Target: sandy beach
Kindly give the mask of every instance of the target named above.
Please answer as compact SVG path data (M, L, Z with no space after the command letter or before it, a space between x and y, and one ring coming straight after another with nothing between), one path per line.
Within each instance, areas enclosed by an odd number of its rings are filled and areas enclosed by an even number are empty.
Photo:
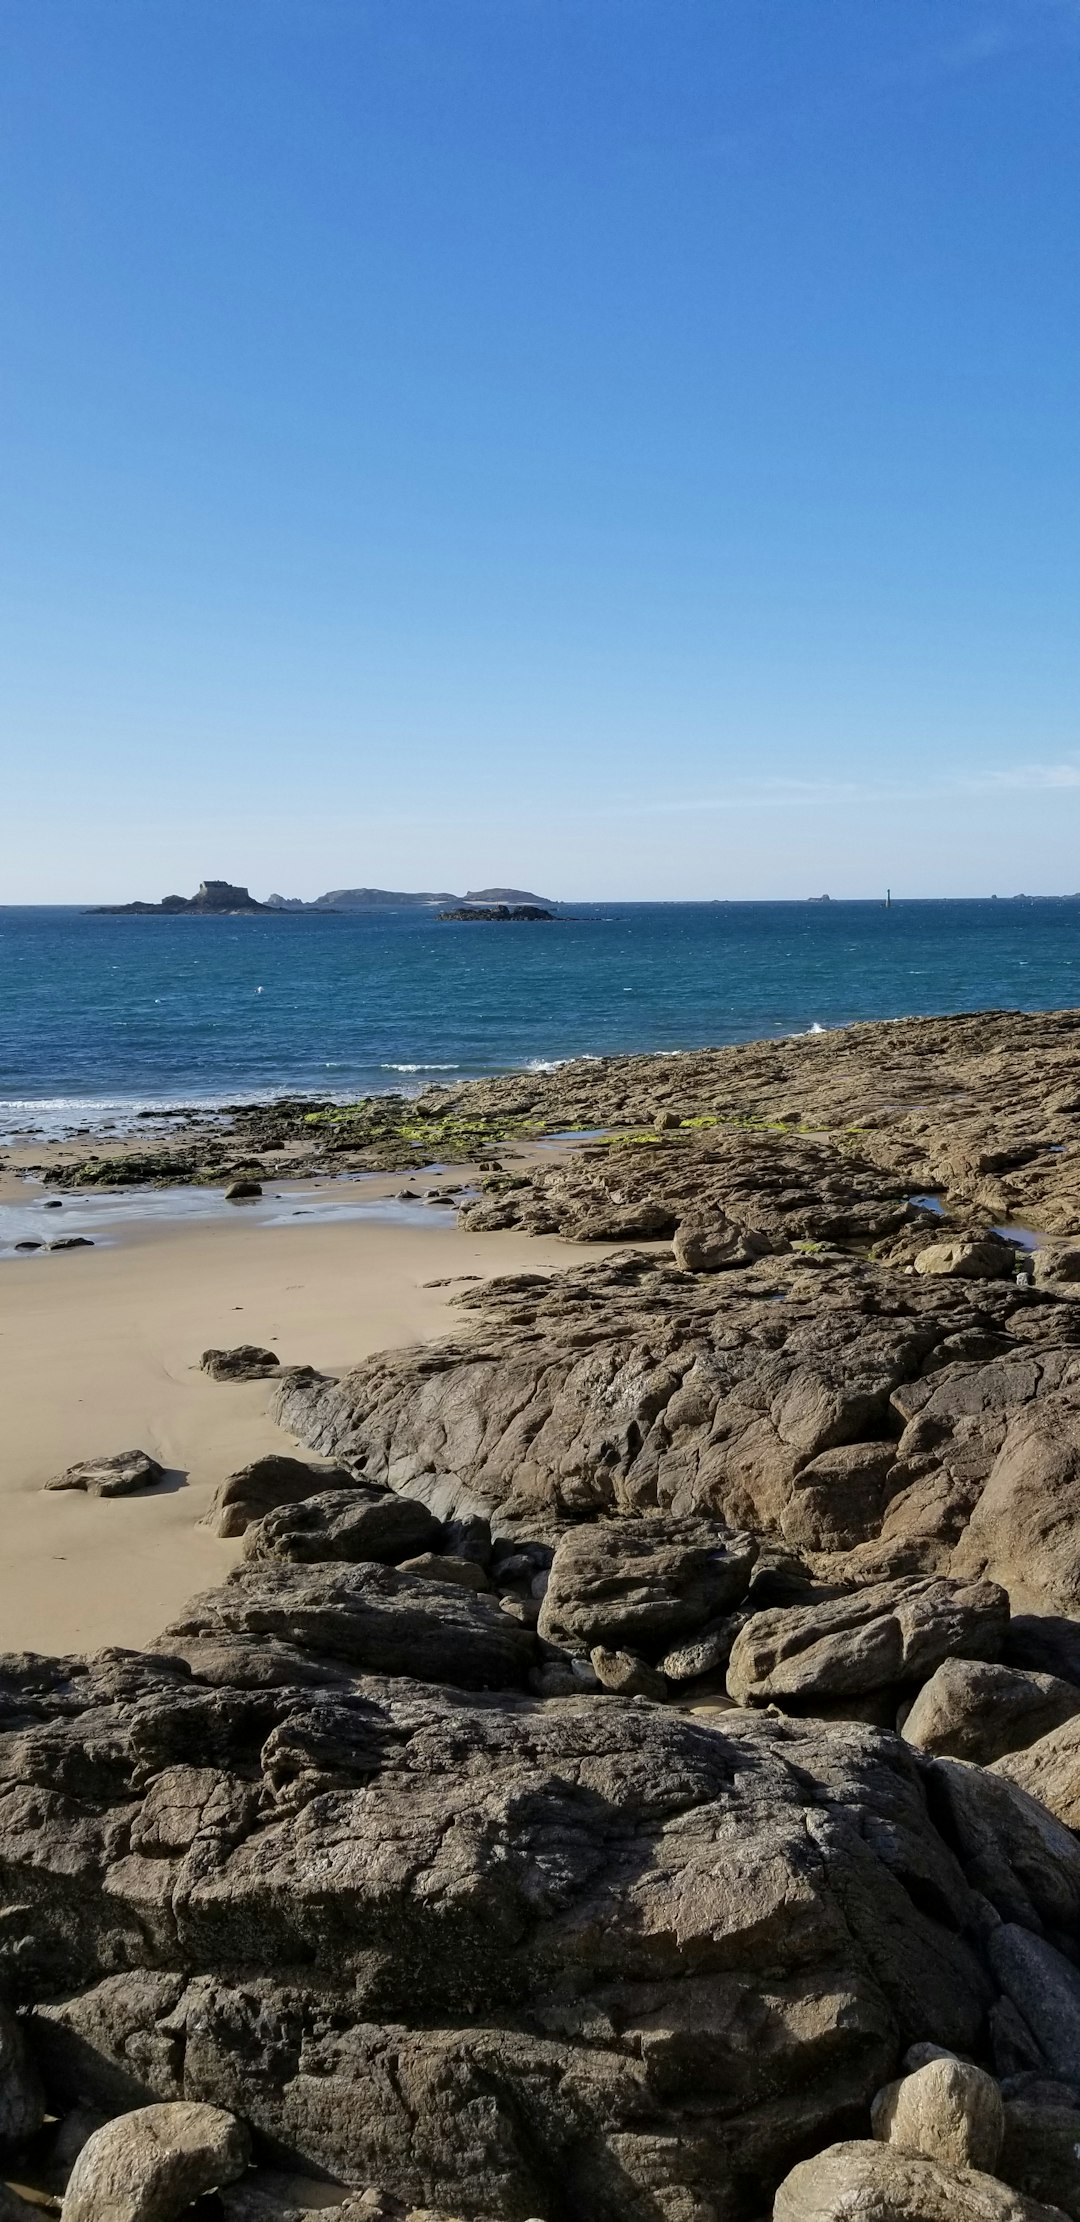
M154 1637L190 1595L221 1580L240 1549L198 1525L219 1480L262 1452L295 1448L267 1416L272 1383L216 1384L198 1368L203 1349L248 1342L269 1346L287 1363L309 1363L330 1372L377 1350L451 1333L458 1322L450 1301L465 1278L561 1268L599 1248L509 1233L469 1235L458 1230L448 1209L414 1210L412 1223L348 1217L351 1205L390 1204L399 1178L333 1185L282 1202L289 1216L278 1224L199 1192L192 1199L208 1218L145 1217L147 1198L106 1199L110 1226L91 1248L0 1258L0 1371L4 1385L0 1472L5 1541L0 1588L0 1650L91 1651L107 1645L137 1646ZM134 1447L150 1451L168 1471L168 1483L146 1496L107 1500L45 1490L47 1481L77 1459ZM40 1215L46 1235L83 1222L78 1202L46 1213L43 1191L8 1175L0 1194L5 1209ZM322 1209L327 1217L291 1216Z

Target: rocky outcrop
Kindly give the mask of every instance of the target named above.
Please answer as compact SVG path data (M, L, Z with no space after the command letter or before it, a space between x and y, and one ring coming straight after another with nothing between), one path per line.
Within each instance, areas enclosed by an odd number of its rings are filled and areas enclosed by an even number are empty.
M136 1449L78 1462L44 1485L50 1491L80 1491L96 1497L112 1497L155 1486L164 1479L164 1468L149 1453Z

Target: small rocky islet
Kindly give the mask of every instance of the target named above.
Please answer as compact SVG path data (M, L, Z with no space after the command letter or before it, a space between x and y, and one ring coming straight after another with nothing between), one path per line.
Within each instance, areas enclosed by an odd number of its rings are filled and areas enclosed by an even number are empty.
M193 1169L298 1168L487 1161L464 1221L626 1246L557 1273L517 1273L462 1291L454 1335L328 1376L275 1351L207 1352L216 1395L259 1377L296 1449L224 1477L208 1521L243 1553L228 1581L193 1602L146 1652L0 1659L0 2136L11 2181L51 2188L69 2222L168 2222L193 2202L234 2222L286 2222L336 2197L343 2222L431 2213L480 2222L1036 2222L1080 2211L1080 1017L991 1012L667 1057L601 1060L353 1106L280 1104L169 1138ZM543 1156L533 1142L573 1130L579 1141Z

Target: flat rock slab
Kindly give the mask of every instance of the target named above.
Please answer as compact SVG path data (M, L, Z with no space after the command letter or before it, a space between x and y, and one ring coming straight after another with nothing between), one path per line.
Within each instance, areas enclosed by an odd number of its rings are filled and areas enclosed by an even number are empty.
M157 1649L197 1662L204 1647L280 1645L374 1673L456 1685L464 1689L523 1687L535 1658L534 1633L502 1611L497 1602L456 1586L438 1585L379 1564L298 1566L273 1562L241 1566L223 1587L194 1600L158 1641Z
M227 1349L208 1349L201 1355L200 1366L214 1381L231 1382L249 1381L273 1377L281 1371L280 1361L276 1354L267 1349L252 1345L242 1345Z
M151 1487L164 1480L164 1468L149 1454L140 1450L132 1450L76 1463L44 1485L47 1490L79 1490L97 1497L112 1497Z

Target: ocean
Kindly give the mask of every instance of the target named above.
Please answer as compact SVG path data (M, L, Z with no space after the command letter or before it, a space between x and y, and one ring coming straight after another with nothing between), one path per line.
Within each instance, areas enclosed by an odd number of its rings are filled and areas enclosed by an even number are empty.
M1040 1009L1080 1005L1080 900L993 901L655 904L580 904L555 924L438 924L430 912L268 914L245 917L98 917L70 908L0 908L0 1139L29 1131L58 1135L112 1121L124 1127L139 1111L255 1100L295 1092L343 1098L522 1067L542 1068L575 1055L688 1048L835 1027L854 1020L1001 1007Z

